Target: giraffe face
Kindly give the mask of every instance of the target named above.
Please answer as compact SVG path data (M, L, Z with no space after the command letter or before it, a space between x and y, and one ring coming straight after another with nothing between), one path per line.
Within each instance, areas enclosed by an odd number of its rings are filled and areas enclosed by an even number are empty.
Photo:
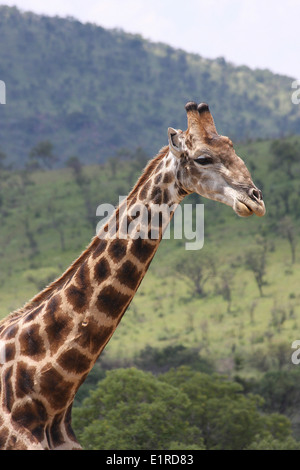
M168 129L170 150L177 158L178 171L177 176L179 182L187 192L195 192L204 197L221 202L232 207L239 216L245 217L255 214L261 217L266 213L261 191L254 185L250 173L242 159L238 157L229 138L217 134L211 115L206 104L198 106L194 103L188 103L186 107L188 116L188 129L184 132L170 128Z

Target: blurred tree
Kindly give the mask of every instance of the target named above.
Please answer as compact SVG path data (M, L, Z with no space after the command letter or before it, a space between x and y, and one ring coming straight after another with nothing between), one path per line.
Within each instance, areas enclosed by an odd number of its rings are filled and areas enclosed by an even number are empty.
M294 264L296 260L296 250L297 238L294 224L290 216L286 216L281 219L280 220L278 226L279 224L278 230L281 235L288 240L291 252L291 263Z
M171 345L161 349L155 348L148 346L140 352L138 356L135 359L135 364L140 368L144 370L150 371L155 374L165 372L174 367L178 367L184 365L188 365L194 370L210 373L213 371L213 366L210 360L199 355L199 351L195 348L188 348L180 344L176 345Z
M6 153L4 153L0 148L0 169L4 168L4 163L7 157Z
M284 414L288 416L293 416L300 405L300 395L299 384L300 374L298 369L296 368L290 370L280 370L276 371L272 370L264 374L262 378L258 382L253 389L255 393L259 394L264 398L263 409L266 413L273 412Z
M70 156L66 162L66 166L70 168L74 171L75 175L81 174L82 170L82 165L78 157L76 156Z
M65 242L65 228L67 224L68 216L67 214L62 211L58 211L55 207L53 203L55 199L55 194L53 194L53 197L48 201L47 206L48 218L49 222L49 226L53 228L54 230L58 232L59 237L60 241L61 251L65 251L66 247Z
M40 142L35 146L32 148L29 154L29 165L34 162L41 162L43 166L47 168L47 169L51 169L56 161L57 161L57 157L53 154L53 145L49 140L45 140Z
M263 296L263 292L262 288L265 283L265 279L264 278L266 274L266 259L267 251L268 247L266 238L260 236L255 239L257 243L256 247L248 251L245 256L245 264L247 269L253 272L255 279L257 285L261 296Z
M295 175L293 168L293 163L299 163L300 157L300 150L299 146L294 143L283 140L276 140L271 143L270 147L271 153L275 156L271 165L272 169L280 169L280 171L286 173L290 179L294 179Z
M287 450L300 450L300 444L294 438L290 436L284 439L275 439L271 436L268 436L254 442L246 449L249 450Z
M226 272L223 272L220 277L220 282L217 287L216 292L218 294L220 294L227 303L227 310L228 314L231 310L232 298L232 286L234 274L234 272L229 270L226 270Z
M274 447L278 446L278 442L286 442L289 448L299 448L299 444L291 438L291 425L288 418L278 413L273 413L266 415L261 414L263 399L259 395L245 394L242 385L217 374L210 375L193 370L185 365L156 377L150 373L143 372L134 368L111 370L83 402L82 406L73 409L73 426L78 437L85 449L130 450L171 450L176 449L241 450L258 446L263 439Z
M80 441L86 449L118 449L127 450L153 449L168 450L171 442L180 442L188 449L189 444L198 443L198 449L203 448L198 429L191 426L184 418L190 406L190 402L186 394L173 386L157 380L152 374L133 369L121 369L108 372L106 378L99 382L97 389L91 392L90 396L83 401L83 406L73 410L73 426Z
M199 297L203 297L207 294L204 289L205 284L207 283L209 279L216 275L216 270L215 263L214 259L212 255L203 255L200 260L196 257L194 253L190 252L185 252L183 257L176 263L176 269L179 275L187 279L192 295L195 295Z
M189 397L191 404L189 421L191 425L199 427L206 449L241 450L260 442L261 438L285 440L291 436L291 428L290 421L284 416L275 413L263 416L260 412L260 408L263 404L263 400L259 395L243 394L243 388L240 384L230 381L225 377L216 374L210 375L194 371L186 367L181 367L176 370L172 370L161 376L160 379L180 389Z
M74 177L77 184L80 189L84 202L86 210L85 215L86 215L86 219L93 229L95 226L95 213L93 201L92 199L90 186L91 180L84 172L84 168L81 163L77 156L70 156L65 165L73 170Z

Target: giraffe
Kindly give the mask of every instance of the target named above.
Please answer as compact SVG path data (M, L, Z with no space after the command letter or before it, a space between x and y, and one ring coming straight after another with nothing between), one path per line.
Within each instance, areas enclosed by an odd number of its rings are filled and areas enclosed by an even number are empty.
M264 215L265 209L261 191L255 186L244 163L236 154L229 138L218 134L208 104L190 102L185 105L187 117L187 130L168 128L168 143L149 163L126 199L122 201L112 216L117 226L108 223L102 227L86 249L61 276L34 297L20 309L12 313L0 323L0 371L0 449L43 449L81 449L71 426L71 408L76 393L114 332L137 290L148 268L177 205L190 193L195 192L203 196L230 205L239 216ZM159 207L164 204L172 209L168 214L157 217ZM141 223L139 217L142 205L148 215L147 222ZM126 227L128 236L119 236Z

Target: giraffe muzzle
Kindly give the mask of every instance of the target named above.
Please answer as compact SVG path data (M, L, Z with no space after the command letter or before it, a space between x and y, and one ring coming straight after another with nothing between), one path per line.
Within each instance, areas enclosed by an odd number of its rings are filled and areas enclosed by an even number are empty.
M249 197L255 201L255 202L259 202L263 200L262 191L255 187L252 188L250 188L248 192Z
M264 216L266 212L264 202L262 198L262 192L256 188L252 188L248 191L248 195L242 198L239 198L236 200L233 208L238 215L242 217L246 217L250 216L254 214L260 217Z

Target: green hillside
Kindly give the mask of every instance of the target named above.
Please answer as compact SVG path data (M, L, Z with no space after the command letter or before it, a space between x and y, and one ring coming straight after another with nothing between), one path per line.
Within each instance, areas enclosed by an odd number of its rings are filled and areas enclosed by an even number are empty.
M191 448L259 448L298 448L298 444L291 440L286 441L291 423L294 437L299 439L300 427L298 382L300 370L291 361L292 343L299 338L300 304L299 284L300 184L300 137L261 141L236 146L237 153L244 158L256 184L263 189L267 213L265 217L241 219L228 207L193 195L185 199L184 203L203 203L205 208L205 240L203 250L187 252L184 247L186 240L163 240L145 278L113 337L76 397L74 413L76 428L86 448L126 448L116 429L115 438L111 437L110 429L114 430L114 419L122 419L113 409L108 428L105 420L89 433L89 422L82 401L104 376L105 370L133 366L156 373L166 372L171 366L187 365L202 373L217 373L216 379L195 373L190 375L204 387L200 400L203 404L207 396L206 387L216 387L210 396L213 403L219 387L231 396L229 402L223 401L220 419L234 427L234 422L225 418L232 407L243 416L253 408L251 393L258 393L253 431L261 420L267 420L264 425L272 430L272 437L247 437L242 447L239 426L230 428L231 443L225 440L227 432L223 430L219 442L198 439L190 436L191 424L186 430ZM119 195L127 195L146 162L145 152L140 148L117 160L114 155L101 165L81 166L77 159L70 160L67 167L59 170L17 171L1 169L0 178L1 269L0 274L0 318L19 307L61 273L82 251L94 235L97 222L96 207L103 202L117 204ZM147 376L163 394L164 387L160 388L156 378ZM133 373L115 372L128 381ZM202 282L197 285L190 273L196 273ZM226 387L220 374L226 374L230 380ZM177 446L169 440L164 445L168 449ZM178 377L190 373L178 370ZM203 433L201 418L197 423ZM160 440L160 431L155 431L155 436ZM245 434L248 424L241 427ZM218 414L214 407L213 416Z
M248 359L258 351L265 351L283 341L288 349L295 338L300 312L299 279L297 243L299 236L299 219L300 166L298 157L300 138L295 137L282 141L264 141L237 146L237 150L251 169L254 180L263 190L268 214L263 218L240 219L229 207L194 196L185 199L184 203L205 203L205 240L203 249L195 252L184 249L185 240L163 240L146 277L122 323L107 349L110 355L131 357L148 344L157 347L178 343L199 347L202 354L215 359L220 369L232 370L236 356L241 358L246 370L253 365ZM0 303L2 316L17 308L62 272L82 251L96 232L96 207L103 202L117 203L119 195L126 195L136 180L146 160L142 151L138 150L127 160L120 160L116 166L114 157L105 164L73 168L68 167L60 170L28 172L2 171L0 188L1 242ZM189 264L193 267L194 260L209 278L203 287L204 296L198 295L194 284L177 265ZM249 258L251 252L265 258L265 267L260 288L256 282ZM279 151L281 159L285 157L282 145L288 154L280 169L276 168ZM216 268L210 273L208 269L208 258ZM294 243L295 260L292 260L292 248ZM295 157L288 159L289 149ZM292 171L292 180L287 174Z
M0 6L0 79L6 83L6 105L0 107L0 140L1 148L15 165L22 167L32 147L42 140L50 140L54 145L58 166L75 154L85 163L98 163L103 161L117 149L124 147L131 149L141 146L151 154L156 152L168 126L184 128L186 123L183 107L186 102L191 100L208 102L214 115L219 132L234 139L277 137L300 133L300 107L291 103L291 88L292 78L273 74L267 70L252 70L244 66L234 66L223 59L211 60L160 44L151 43L136 35L127 34L118 30L107 30L93 24L83 24L72 18L47 17L28 13L22 13L15 8Z
M193 204L195 224L196 204L204 203L204 247L197 251L185 250L186 240L164 239L140 287L116 331L75 398L74 426L83 446L88 449L300 449L299 381L300 366L292 362L293 342L299 340L300 316L300 106L293 105L291 99L291 78L228 63L222 58L211 60L116 30L107 30L93 24L83 24L73 18L45 17L0 5L0 80L6 84L6 104L0 107L0 319L17 309L62 273L82 252L95 234L98 221L95 209L102 203L118 204L119 197L128 194L149 158L167 143L167 127L186 128L185 102L192 100L209 103L218 131L234 140L237 153L243 158L257 186L262 190L267 211L264 217L239 218L230 207L194 195L188 196L181 204Z

